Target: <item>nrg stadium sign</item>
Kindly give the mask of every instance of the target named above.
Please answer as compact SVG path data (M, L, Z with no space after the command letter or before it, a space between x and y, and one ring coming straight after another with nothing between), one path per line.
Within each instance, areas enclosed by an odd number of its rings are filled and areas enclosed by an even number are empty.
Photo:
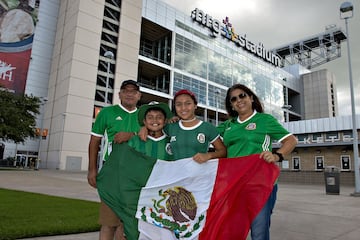
M225 38L232 41L238 46L251 53L276 66L277 67L281 67L281 58L272 52L265 49L262 43L260 43L257 45L252 42L246 38L246 34L242 36L236 34L234 28L230 22L227 16L222 22L222 24L219 20L211 18L211 16L196 8L191 13L191 17L192 19L205 27L209 28L212 32L213 36L216 37L220 34Z

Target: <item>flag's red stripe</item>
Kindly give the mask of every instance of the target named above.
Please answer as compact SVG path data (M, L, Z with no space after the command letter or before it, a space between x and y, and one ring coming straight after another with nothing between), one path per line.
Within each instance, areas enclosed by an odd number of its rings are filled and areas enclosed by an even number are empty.
M207 212L206 224L198 239L201 240L219 240L230 239L245 240L248 234L251 223L266 202L272 190L274 184L279 174L279 169L276 165L267 163L257 155L235 158L223 158L219 160L218 170L214 188L211 199L209 208Z

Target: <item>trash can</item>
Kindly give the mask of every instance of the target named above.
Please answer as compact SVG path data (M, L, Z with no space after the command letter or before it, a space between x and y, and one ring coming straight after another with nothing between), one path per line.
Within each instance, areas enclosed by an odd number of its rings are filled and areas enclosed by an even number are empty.
M326 189L326 194L339 195L340 191L340 170L338 167L334 166L326 166L324 170L325 183Z

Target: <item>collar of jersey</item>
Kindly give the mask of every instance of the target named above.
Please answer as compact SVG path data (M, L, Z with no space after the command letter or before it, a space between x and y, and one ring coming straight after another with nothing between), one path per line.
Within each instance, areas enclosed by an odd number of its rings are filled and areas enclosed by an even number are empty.
M180 120L178 123L181 129L186 130L191 130L195 129L202 124L202 122L204 121L200 120L199 121L195 126L189 127L185 127Z
M157 142L162 140L168 136L165 134L159 137L160 138L155 138L149 135L146 137L152 140L153 141Z
M240 120L239 115L237 118L237 122L239 122L241 124L251 119L257 112L255 109L253 112L253 114L243 121Z
M129 113L133 113L137 111L137 108L133 109L135 110L130 111L125 108L121 103L119 103L119 107L121 108L125 111Z

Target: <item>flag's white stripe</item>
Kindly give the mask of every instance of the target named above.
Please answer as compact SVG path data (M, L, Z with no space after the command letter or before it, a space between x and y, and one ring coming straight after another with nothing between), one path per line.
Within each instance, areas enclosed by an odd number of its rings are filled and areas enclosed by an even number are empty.
M158 227L152 224L148 223L144 221L139 220L138 227L140 233L139 238L138 240L178 240L172 232L166 229Z
M166 184L170 184L181 181L188 178L193 178L195 174L204 175L216 173L218 163L218 159L214 159L210 160L205 163L200 164L196 162L191 158L181 159L182 160L170 161L158 160L154 165L152 172L148 180L146 186L142 189L152 188L161 186L162 188ZM178 174L180 170L181 174Z
M196 163L191 157L186 159L179 160L172 162L158 160L154 167L146 185L141 191L138 206L136 217L142 222L141 218L144 214L141 210L144 206L147 210L151 208L157 215L161 214L154 209L154 204L153 200L158 201L163 197L159 195L159 190L165 191L168 189L174 189L174 187L182 187L191 192L196 200L197 207L197 211L195 219L185 223L180 223L180 225L186 224L190 224L190 227L185 232L191 231L191 237L184 239L194 239L201 232L206 220L206 212L209 206L211 196L216 177L218 164L218 160L214 159L202 164ZM153 220L150 216L150 210L146 212L148 222L153 224ZM139 231L142 232L142 235L146 235L146 230L139 223ZM193 231L192 226L196 223L200 223L200 228ZM173 221L173 217L169 217L162 213L162 217ZM165 200L159 204L163 207L167 205ZM201 215L205 216L203 220L199 221Z

